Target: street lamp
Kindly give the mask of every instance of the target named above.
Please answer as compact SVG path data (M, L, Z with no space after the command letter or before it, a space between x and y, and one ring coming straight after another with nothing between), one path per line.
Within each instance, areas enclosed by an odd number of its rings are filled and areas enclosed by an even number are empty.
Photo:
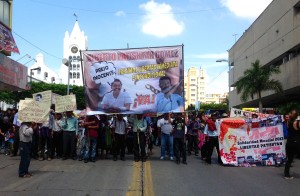
M228 101L229 103L229 99L230 87L230 61L226 59L219 59L215 61L218 62L227 62L228 64ZM228 102L228 108L230 111L230 107Z
M68 78L67 91L67 95L69 95L70 91L70 70L71 62L74 60L78 61L81 60L79 56L75 57L69 56L69 60L65 58L63 60L62 58L62 63L67 66L68 66Z
M31 71L36 70L41 71L41 67L36 67L38 68L34 68L30 69L30 86L32 82L32 78L33 72Z

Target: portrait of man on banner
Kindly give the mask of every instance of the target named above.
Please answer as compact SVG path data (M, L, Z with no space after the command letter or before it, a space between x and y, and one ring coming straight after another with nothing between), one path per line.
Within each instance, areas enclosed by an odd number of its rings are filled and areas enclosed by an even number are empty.
M114 79L114 80L111 84L111 91L110 91L106 94L104 96L99 107L99 110L101 110L105 111L109 113L119 113L129 111L132 103L132 101L129 95L126 91L122 91L122 82L118 79Z

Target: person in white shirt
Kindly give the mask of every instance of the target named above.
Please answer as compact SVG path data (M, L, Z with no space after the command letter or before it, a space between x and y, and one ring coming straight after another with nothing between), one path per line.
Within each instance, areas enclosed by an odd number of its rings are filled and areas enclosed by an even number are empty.
M104 95L103 99L100 105L100 109L103 110L108 113L114 113L125 112L130 110L130 105L133 103L128 93L124 91L121 91L122 87L122 83L119 79L115 79L112 83L111 86L112 90L108 93Z
M170 117L170 113L166 113L162 119L158 120L157 125L159 132L160 130L161 136L161 155L160 159L163 160L165 157L166 145L168 145L169 153L170 160L174 161L173 143L173 131L172 120Z
M114 154L113 160L116 161L117 161L117 155L120 154L120 159L124 161L125 161L125 149L126 145L125 141L127 125L127 122L126 122L121 114L119 114L115 117L117 118L112 122L111 128L112 126L113 138L113 156Z

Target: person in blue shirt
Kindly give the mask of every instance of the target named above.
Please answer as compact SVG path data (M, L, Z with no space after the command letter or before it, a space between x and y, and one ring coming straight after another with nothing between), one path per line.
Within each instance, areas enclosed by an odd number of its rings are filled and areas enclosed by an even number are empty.
M62 125L63 131L63 160L66 160L69 156L74 160L78 159L77 158L76 153L76 139L78 131L78 120L73 115L73 111L67 111L66 113L66 117L63 121Z

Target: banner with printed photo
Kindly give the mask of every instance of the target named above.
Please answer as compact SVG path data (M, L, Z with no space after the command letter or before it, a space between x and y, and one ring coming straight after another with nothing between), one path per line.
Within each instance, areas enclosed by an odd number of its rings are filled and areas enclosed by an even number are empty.
M252 126L252 123L247 123L244 119L240 118L226 118L221 121L219 141L220 153L223 163L226 164L238 166L250 166L254 164L265 165L273 165L281 163L285 157L285 149L283 131L283 127L281 122L277 122L277 124L266 124L262 123L261 126Z
M19 121L22 122L31 122L42 123L48 120L49 119L49 115L50 107L49 108L50 102L48 101L49 102L43 101L36 101L32 99L33 100L20 100L19 104L18 117Z
M251 118L253 114L256 114L258 118L266 118L271 115L269 114L265 114L256 112L248 111L243 110L234 108L230 108L230 117L240 117Z
M76 102L76 98L75 95L68 95L64 96L60 96L56 97L55 111L58 113L60 113L68 111L75 111L77 108Z
M112 50L90 51L81 51L83 61L85 93L87 114L116 113L125 113L129 114L142 113L155 113L184 112L183 83L184 76L183 69L183 45L178 46L157 47L147 48L128 49Z
M52 91L50 90L48 90L46 91L35 93L33 95L33 99L36 101L48 102L50 103L49 108L52 102Z

